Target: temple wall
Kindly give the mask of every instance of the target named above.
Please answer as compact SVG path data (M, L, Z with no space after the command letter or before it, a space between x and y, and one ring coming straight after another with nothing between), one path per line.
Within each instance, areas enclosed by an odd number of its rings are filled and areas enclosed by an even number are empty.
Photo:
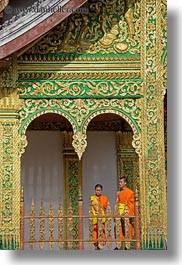
M10 57L0 74L0 149L1 153L0 166L0 204L1 208L0 221L0 231L1 241L10 243L1 243L1 248L19 248L20 242L20 184L21 176L20 159L25 150L27 144L26 131L29 125L35 118L48 113L56 113L61 115L69 121L73 130L72 134L66 136L68 146L64 146L64 155L66 174L80 175L75 180L76 197L78 195L78 187L81 183L81 175L80 171L82 160L88 144L87 133L88 125L93 118L99 115L108 113L117 114L129 124L133 132L132 147L138 157L138 176L137 183L139 190L141 225L141 237L142 249L164 249L167 238L167 207L164 138L164 97L166 89L167 75L167 36L167 20L166 1L157 0L145 1L132 1L115 0L110 4L104 5L101 0L97 6L93 0L89 0L89 14L75 14L66 19L44 37ZM118 4L121 8L115 13L109 12ZM74 190L68 189L68 194L73 194ZM66 179L68 185L70 180Z

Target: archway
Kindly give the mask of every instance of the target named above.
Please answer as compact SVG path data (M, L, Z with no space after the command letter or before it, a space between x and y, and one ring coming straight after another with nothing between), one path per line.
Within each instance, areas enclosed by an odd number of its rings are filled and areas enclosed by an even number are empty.
M114 116L114 123L116 123L115 119L124 122L124 124L128 126L128 132L123 132L123 127L120 123L117 128L118 129L105 128L106 131L112 131L112 135L117 134L112 139L116 138L119 145L120 144L123 133L130 134L129 140L130 147L135 159L140 150L140 108L136 107L132 111L132 106L135 105L135 100L129 100L124 101L120 100L76 100L66 100L36 100L26 101L25 104L20 113L21 121L19 129L21 140L20 153L23 153L23 149L26 145L26 137L25 132L35 119L44 115L58 115L70 122L70 127L65 129L66 141L64 156L65 161L64 166L66 173L65 179L66 181L65 185L66 201L71 197L71 202L74 207L73 214L78 212L78 206L79 188L81 187L81 193L83 193L84 185L82 185L82 164L83 158L82 156L87 149L87 133L94 130L94 126L95 121L101 122L103 118L108 117L110 118L104 122L107 124L112 124L112 119ZM120 154L123 150L113 148L113 150L117 151L117 174L115 174L118 179L120 173L125 170L126 161L125 166L122 162L123 158ZM78 239L78 222L73 225L75 233L74 238ZM116 182L112 194L115 194L117 187L117 180ZM88 205L85 198L84 205ZM89 193L93 193L93 186L92 189ZM50 128L48 123L46 128ZM66 209L68 209L68 204L66 204ZM125 159L127 155L124 153ZM99 121L99 116L102 119Z
M133 137L133 131L129 123L120 116L112 113L106 113L95 116L89 123L87 129L87 147L82 159L83 171L83 191L84 211L86 215L88 212L89 200L89 196L93 194L95 185L99 183L103 185L103 193L108 196L112 212L113 214L116 197L116 193L118 189L118 183L119 177L126 175L128 178L129 185L132 189L136 188L139 167L138 157L132 145ZM88 224L84 222L85 237L88 237ZM112 230L113 236L114 239L114 230Z
M24 190L25 216L30 215L32 208L32 200L34 205L35 215L40 215L42 201L45 215L49 215L50 205L52 202L52 204L55 215L58 213L60 204L64 207L67 207L67 196L64 191L67 190L67 184L66 177L67 173L64 166L65 162L65 153L66 147L65 131L72 132L72 127L68 120L59 114L49 113L38 116L28 126L26 132L26 136L28 144L21 158L21 183ZM25 222L24 230L25 232L25 240L30 238L30 232L29 223ZM45 238L49 238L49 229L45 229ZM38 229L39 225L39 219L35 223L35 229ZM34 248L39 250L39 245L35 244ZM54 232L56 239L56 228ZM45 243L45 250L47 247ZM29 248L26 244L27 248Z

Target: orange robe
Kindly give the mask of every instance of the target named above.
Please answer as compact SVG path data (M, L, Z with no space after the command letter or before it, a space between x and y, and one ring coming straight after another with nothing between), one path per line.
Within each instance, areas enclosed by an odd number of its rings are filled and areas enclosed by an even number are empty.
M118 204L124 204L128 206L128 211L130 216L133 216L134 214L134 193L131 189L127 188L124 190L119 192L117 196L118 198ZM134 228L131 221L133 220L130 220L130 238L131 240L134 235ZM120 236L123 241L125 238L124 232L122 228L122 225L120 231ZM121 220L122 222L122 219Z
M108 197L104 195L102 195L98 198L95 196L91 196L90 199L91 203L93 201L97 203L98 205L100 204L101 206L102 211L103 209L103 216L105 212L107 207L108 201ZM98 226L97 222L93 222L94 226L93 231L94 245L97 246L98 244ZM102 218L102 233L103 245L107 244L106 243L105 225L105 220L106 222L105 218ZM96 217L97 213L94 209L92 205L92 210L94 215L95 215Z

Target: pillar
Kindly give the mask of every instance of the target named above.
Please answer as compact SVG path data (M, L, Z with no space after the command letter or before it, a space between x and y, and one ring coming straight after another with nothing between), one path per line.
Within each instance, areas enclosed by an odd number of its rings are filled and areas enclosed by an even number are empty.
M64 159L64 167L65 189L65 209L67 209L70 201L73 209L73 215L78 215L78 204L79 198L82 193L82 161L80 161L72 145L73 137L73 132L71 131L64 131L64 149L63 153ZM74 233L73 238L79 240L79 225L78 218L74 218ZM76 242L72 245L74 249L77 249L79 244L80 243Z
M116 138L117 158L117 171L118 179L123 176L126 176L128 181L128 185L130 188L134 190L138 183L138 157L136 153L134 148L132 146L133 135L132 131L127 131L121 132L123 131L120 131L116 132Z

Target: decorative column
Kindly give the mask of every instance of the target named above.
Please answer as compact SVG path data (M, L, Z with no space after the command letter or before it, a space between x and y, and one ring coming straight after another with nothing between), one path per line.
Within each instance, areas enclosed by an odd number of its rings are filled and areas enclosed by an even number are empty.
M18 110L20 106L19 103L16 90L11 88L0 88L0 249L20 249L20 163L19 148L20 138L18 134L19 123L18 118Z
M118 179L123 176L126 176L128 181L128 185L131 189L135 190L136 186L138 186L138 157L136 153L134 147L133 149L132 144L133 136L132 131L128 131L124 132L119 131L117 132L116 133L116 138L117 158L117 173Z
M20 159L18 155L18 124L17 120L9 115L9 119L2 119L2 112L0 115L0 153L1 151L0 160L0 210L1 208L0 217L0 248L5 249L19 249L20 237Z
M0 249L20 249L20 163L19 148L20 138L18 134L19 123L18 116L19 118L18 112L21 106L21 101L18 96L16 86L17 75L16 64L16 56L12 56L3 61L0 61Z
M165 156L164 141L164 97L166 86L166 78L167 52L166 43L167 39L166 35L167 11L166 0L152 0L150 1L143 1L144 11L142 15L147 23L143 23L144 31L144 35L141 36L143 48L142 49L142 78L144 82L144 91L142 131L142 159L143 167L140 173L142 192L141 218L142 220L142 249L165 249L165 245L167 238L167 211L166 188Z
M21 217L20 222L20 249L23 250L24 250L24 214L25 210L24 201L24 195L23 186L21 190L21 194L20 209L20 213Z
M83 250L84 249L84 245L83 241L84 237L83 220L84 222L83 217L83 199L81 191L81 187L79 187L78 206L79 223L78 225L79 227L78 231L79 233L79 244L78 248L79 250Z
M72 206L73 211L73 215L78 215L78 205L79 197L81 196L82 192L82 161L80 161L72 145L73 137L73 132L71 131L64 131L64 149L63 153L64 157L64 167L65 189L65 203L64 203L66 211L67 211L69 204L70 201ZM74 222L73 226L74 228L74 232L73 239L78 239L79 241L79 225L78 218L74 218ZM75 242L73 245L73 249L78 249L79 243L80 242ZM65 243L65 248L67 248L67 246Z

